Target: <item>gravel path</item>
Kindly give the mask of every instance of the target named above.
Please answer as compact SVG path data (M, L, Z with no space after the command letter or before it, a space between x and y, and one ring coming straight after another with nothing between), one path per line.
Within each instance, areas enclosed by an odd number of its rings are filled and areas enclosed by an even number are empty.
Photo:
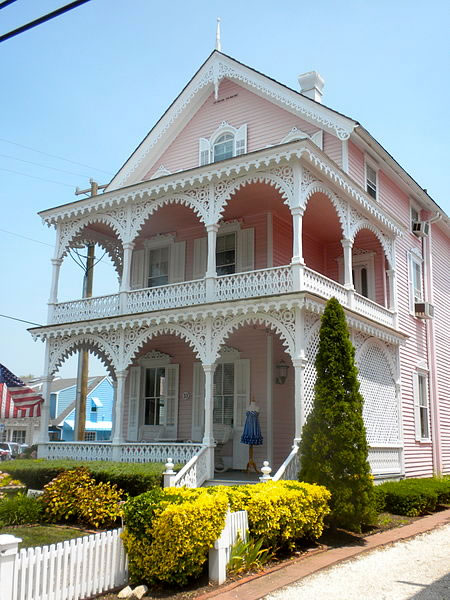
M298 582L264 597L268 600L423 600L450 600L450 525L446 525L431 532L419 535L410 540L397 542L391 546L376 550L304 578Z

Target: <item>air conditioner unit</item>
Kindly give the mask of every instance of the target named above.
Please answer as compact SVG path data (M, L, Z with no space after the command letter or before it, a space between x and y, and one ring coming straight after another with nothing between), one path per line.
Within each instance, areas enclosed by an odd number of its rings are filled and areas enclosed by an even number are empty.
M429 222L425 221L416 221L412 223L412 230L414 234L418 237L423 237L428 236L429 232Z
M434 317L434 307L431 303L427 302L423 302L417 303L416 301L415 305L415 316L422 319L428 319Z

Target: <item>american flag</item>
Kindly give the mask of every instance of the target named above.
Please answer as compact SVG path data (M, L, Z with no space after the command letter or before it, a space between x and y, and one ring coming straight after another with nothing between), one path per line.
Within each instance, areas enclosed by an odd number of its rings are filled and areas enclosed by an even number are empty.
M44 400L40 394L27 385L4 366L0 364L0 389L0 407L0 416L4 418L27 417L40 416L40 410L41 404Z

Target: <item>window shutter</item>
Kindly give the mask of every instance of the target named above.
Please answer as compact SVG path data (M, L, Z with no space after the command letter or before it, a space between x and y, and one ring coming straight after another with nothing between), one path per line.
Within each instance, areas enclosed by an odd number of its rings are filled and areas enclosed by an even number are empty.
M128 414L128 441L137 441L138 433L139 416L140 408L140 397L141 367L129 367L129 391Z
M194 241L193 273L193 279L200 279L204 277L206 272L207 264L207 254L208 250L207 245L207 236L202 238L196 238Z
M236 132L235 137L235 156L239 156L243 154L247 153L247 124L243 124Z
M174 243L170 249L170 256L169 279L170 283L174 283L183 282L185 279L185 253L186 241Z
M210 152L211 152L209 139L204 138L200 138L199 141L199 166L202 166L210 163Z
M193 441L201 441L203 436L204 424L204 404L205 382L205 377L203 368L201 363L193 363L193 387L192 410L192 430L191 435Z
M242 429L244 427L246 416L246 411L249 404L250 392L250 359L240 359L235 362L235 404L234 427Z
M178 382L179 364L173 364L165 366L165 388L164 392L165 402L165 431L164 433L166 437L177 438L178 404Z
M420 411L419 385L418 377L418 373L414 371L413 376L413 388L414 410L415 432L415 437L416 441L421 441L421 434Z
M237 253L237 260L238 272L241 272L254 270L254 228L246 228L248 229L243 229L238 232Z
M140 289L146 286L144 282L144 274L145 254L145 250L143 249L141 250L134 250L132 255L131 276L131 289Z

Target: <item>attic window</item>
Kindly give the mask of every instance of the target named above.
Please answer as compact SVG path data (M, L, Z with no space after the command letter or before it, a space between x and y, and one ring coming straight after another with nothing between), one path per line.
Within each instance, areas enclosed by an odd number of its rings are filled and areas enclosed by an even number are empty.
M245 124L237 128L223 121L210 138L200 138L199 143L199 162L200 166L224 160L247 153L247 125Z
M372 198L377 199L377 171L370 165L366 163L366 189L368 193Z

